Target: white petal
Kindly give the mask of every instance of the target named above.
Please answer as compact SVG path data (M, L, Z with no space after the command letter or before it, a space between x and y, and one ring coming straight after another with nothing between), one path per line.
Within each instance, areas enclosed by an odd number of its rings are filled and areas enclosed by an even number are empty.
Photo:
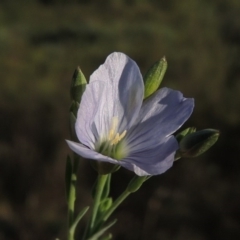
M130 152L137 152L140 150L150 149L156 146L163 140L168 136L172 134L181 127L184 122L188 119L191 114L193 110L194 104L193 99L184 98L181 92L172 90L167 88L163 88L158 90L154 95L145 100L141 109L140 112L138 121L136 123L128 133L127 137L127 141L130 148Z
M130 156L123 160L121 161L124 162L119 164L130 170L135 172L136 174L140 176L147 175L156 175L161 174L168 170L172 165L174 161L174 159L175 153L178 148L178 144L176 140L173 136L169 136L168 138L165 138L165 141L151 149L148 149L144 151L140 151L130 155Z
M135 121L138 115L142 103L144 88L142 77L139 69L136 63L126 55L122 53L113 53L107 57L105 63L98 68L90 77L90 84L100 81L104 82L106 87L104 91L100 92L96 92L96 94L101 94L101 98L98 104L98 111L95 117L95 123L98 130L101 134L106 130L103 125L111 127L113 117L117 117L119 122L119 126L118 130L121 132L130 127ZM101 122L104 121L104 124Z
M124 54L122 53L113 53L107 57L105 63L98 68L90 77L90 81L82 97L78 113L76 124L76 132L79 139L84 145L86 145L92 149L94 149L94 143L101 136L102 137L110 132L109 131L112 125L113 117L117 117L119 125L118 132L122 132L134 123L139 113L141 106L143 97L144 87L142 77L139 69L135 62Z
M106 88L105 89L105 84L103 81L99 81L91 84L88 84L82 98L78 112L77 117L76 123L75 125L76 133L80 142L92 149L94 149L94 144L99 137L94 121L96 115L99 110L99 106L102 102L102 92L104 95ZM101 119L99 119L99 124L101 124ZM102 125L105 126L104 122Z
M73 151L84 158L89 159L100 161L107 162L114 164L119 164L119 162L118 161L111 158L103 155L94 151L79 143L74 142L72 141L66 140L67 143L71 150Z

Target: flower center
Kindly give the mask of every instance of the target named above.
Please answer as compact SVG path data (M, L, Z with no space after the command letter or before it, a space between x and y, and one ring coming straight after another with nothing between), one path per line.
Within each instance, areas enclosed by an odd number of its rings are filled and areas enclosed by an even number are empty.
M111 127L107 136L100 139L96 145L96 151L106 156L108 156L117 160L120 160L127 156L128 151L127 150L126 143L124 140L125 134L126 136L127 131L125 129L120 135L118 131L117 133L118 125L118 119L117 117L113 117L111 125Z
M119 143L121 139L122 140L125 136L127 131L125 130L120 136L119 133L117 131L118 125L118 121L117 117L113 117L112 123L108 136L108 140L110 143L110 145L115 145Z

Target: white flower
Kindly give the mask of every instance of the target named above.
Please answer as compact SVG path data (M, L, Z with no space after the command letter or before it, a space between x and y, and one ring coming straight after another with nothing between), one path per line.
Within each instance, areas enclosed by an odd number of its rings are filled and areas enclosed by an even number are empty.
M184 98L181 92L165 88L158 90L148 98L143 101L144 85L141 73L136 63L123 53L111 53L103 64L91 75L90 80L82 97L76 120L76 132L80 143L67 141L70 148L75 152L85 158L120 165L134 172L139 176L148 175L155 175L163 173L172 166L175 153L178 148L178 144L175 138L172 134L188 119L192 112L194 105L193 99Z

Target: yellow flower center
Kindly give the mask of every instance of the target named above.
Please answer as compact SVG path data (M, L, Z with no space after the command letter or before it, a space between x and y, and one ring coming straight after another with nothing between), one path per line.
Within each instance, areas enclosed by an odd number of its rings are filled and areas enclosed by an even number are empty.
M96 151L106 156L108 156L115 159L120 160L127 156L128 151L127 150L126 143L124 140L125 134L126 136L127 131L125 129L120 135L118 131L117 133L118 125L118 119L117 117L113 117L110 130L109 131L109 135L108 133L107 137L103 137L96 145Z
M112 124L110 131L109 130L108 140L110 143L110 145L115 145L122 140L125 136L127 132L125 129L121 135L120 136L118 132L117 131L118 125L118 121L117 117L113 117Z

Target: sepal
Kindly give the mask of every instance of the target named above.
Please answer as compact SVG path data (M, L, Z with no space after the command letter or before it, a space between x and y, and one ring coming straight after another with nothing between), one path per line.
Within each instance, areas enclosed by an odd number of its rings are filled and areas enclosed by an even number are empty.
M183 138L189 134L196 132L196 128L194 127L190 127L186 129L177 134L176 137L177 141L180 142Z

